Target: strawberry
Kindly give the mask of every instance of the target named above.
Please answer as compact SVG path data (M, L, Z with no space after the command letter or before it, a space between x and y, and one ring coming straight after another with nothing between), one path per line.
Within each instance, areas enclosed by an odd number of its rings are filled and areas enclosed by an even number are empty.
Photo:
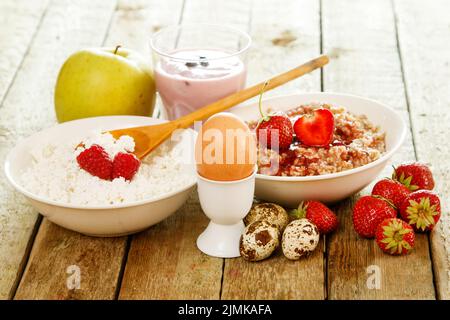
M292 124L288 116L281 112L279 112L276 114L269 115L265 115L262 109L262 96L266 87L268 84L268 82L264 83L264 84L259 97L259 110L261 115L261 119L256 128L256 132L258 143L270 149L276 149L278 146L278 150L288 149L292 143L293 137L293 131Z
M411 193L404 201L400 207L400 214L401 218L410 224L417 231L428 231L432 230L440 218L441 212L440 201L438 196L430 190L420 190Z
M302 201L297 210L293 210L292 215L297 219L306 218L317 226L320 233L325 234L329 233L337 229L339 223L336 215L326 206L320 202L316 201Z
M115 157L113 162L112 177L113 179L117 178L122 177L127 180L131 180L134 176L138 170L140 166L140 161L134 154L130 153L125 153L119 152Z
M382 179L375 184L372 191L372 195L380 196L390 201L398 208L399 208L405 198L409 195L411 191L405 186L397 181L389 179Z
M276 138L278 141L278 146L279 150L288 149L292 143L293 137L293 131L291 122L287 116L281 113L273 115L266 116L261 120L256 129L257 139L258 137L258 142L270 149L276 148L277 144Z
M435 185L431 170L425 164L417 162L413 162L409 163L403 164L395 168L392 177L393 179L397 180L413 191L425 189L426 190L432 190Z
M333 114L330 110L322 108L313 110L312 113L309 113L302 116L294 123L294 131L298 140L305 145L310 146L324 147L329 145L332 141L335 123Z
M396 218L389 218L384 220L377 226L376 231L376 242L381 249L383 251L392 255L404 255L411 251L414 246L415 239L415 235L413 230L411 226L404 221L400 219Z
M380 197L370 196L362 196L356 203L353 208L353 223L355 231L361 236L367 238L372 238L375 236L375 232L376 228L381 221L387 218L394 218L397 216L397 212L391 203Z
M107 180L111 180L112 168L113 164L109 157L104 148L98 145L93 145L87 149L86 149L79 154L76 159L80 167L94 176Z

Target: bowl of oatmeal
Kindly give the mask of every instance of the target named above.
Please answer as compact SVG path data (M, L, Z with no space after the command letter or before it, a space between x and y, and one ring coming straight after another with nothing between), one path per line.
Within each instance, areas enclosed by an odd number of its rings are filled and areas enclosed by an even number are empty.
M307 146L294 136L290 146L282 150L275 150L259 145L258 156L258 173L256 179L255 196L262 200L274 202L289 207L297 207L300 201L310 199L331 203L339 201L361 190L377 177L403 142L406 134L406 125L399 115L391 108L379 102L361 97L346 94L326 93L305 93L271 98L263 100L262 108L266 113L281 112L287 115L293 124L302 116L308 115L316 109L322 108L330 110L334 118L334 127L331 142L325 146ZM249 104L233 108L232 112L246 121L250 128L254 130L261 118L257 104Z
M35 134L22 141L10 151L5 163L6 177L13 186L27 198L33 207L51 221L63 227L86 234L96 236L116 236L137 232L157 223L168 217L175 212L185 203L196 183L195 169L191 147L196 136L195 131L188 129L177 132L144 159L138 160L132 154L134 142L131 137L124 136L117 140L104 131L120 128L149 125L164 122L161 120L147 117L131 116L107 116L72 121L60 124ZM90 167L93 171L81 168L80 156L86 149L101 148L104 162L111 171L108 177L104 175L105 169L97 161ZM132 159L134 166L131 176L126 162L115 161L119 154ZM100 173L96 175L92 174L96 169Z

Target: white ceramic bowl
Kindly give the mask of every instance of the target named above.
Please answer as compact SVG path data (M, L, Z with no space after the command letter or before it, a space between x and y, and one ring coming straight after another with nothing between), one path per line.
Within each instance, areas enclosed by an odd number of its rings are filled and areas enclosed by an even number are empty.
M63 141L80 135L83 131L88 132L99 128L105 130L154 124L165 121L148 117L128 116L109 116L107 117L98 117L72 121L60 124L35 134L22 141L12 149L6 159L5 166L6 177L13 186L26 197L36 210L45 216L51 221L63 227L86 234L96 236L118 236L137 232L157 223L168 217L184 204L195 184L195 177L192 183L182 188L160 196L145 200L128 204L97 206L82 206L70 205L49 200L28 191L20 184L19 176L24 169L31 164L32 158L29 151L33 146L41 144L45 141ZM189 166L192 172L195 176L195 167L193 162ZM189 134L196 135L194 131L189 128ZM190 141L183 141L179 143L193 143Z
M300 201L311 199L332 203L343 199L357 192L366 186L377 177L403 142L406 134L406 125L398 114L388 106L376 101L352 95L331 93L307 93L303 94L296 94L271 98L263 101L263 109L271 108L273 110L287 110L303 104L314 102L320 102L344 106L349 111L355 114L365 114L372 123L381 127L382 131L386 133L386 152L377 160L361 167L337 173L303 177L282 177L257 174L255 196L260 199L280 204L289 207L297 207ZM248 121L260 118L257 104L238 106L230 111L244 120Z

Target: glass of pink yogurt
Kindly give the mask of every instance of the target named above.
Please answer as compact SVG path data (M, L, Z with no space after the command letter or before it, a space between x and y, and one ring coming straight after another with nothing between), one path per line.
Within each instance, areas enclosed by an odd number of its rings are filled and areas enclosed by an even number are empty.
M244 88L246 79L246 54L251 42L250 36L244 32L227 26L207 24L193 24L165 28L156 33L151 40L156 86L164 106L164 116L170 120L176 119Z

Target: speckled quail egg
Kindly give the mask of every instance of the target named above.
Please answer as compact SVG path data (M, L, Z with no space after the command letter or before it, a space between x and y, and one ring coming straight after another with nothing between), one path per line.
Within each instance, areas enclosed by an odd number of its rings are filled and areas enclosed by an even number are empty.
M297 260L304 256L306 256L312 252L317 247L319 240L320 235L317 227L307 219L303 218L301 219L295 220L288 224L284 231L282 239L282 250L287 259L293 260Z
M281 234L289 222L289 216L285 209L277 204L271 203L260 203L255 205L254 205L250 211L244 219L245 225L248 225L256 221L261 220L265 220L272 224L276 224Z
M271 255L279 245L279 231L277 226L265 220L259 220L252 223L246 227L240 239L240 245L239 247L241 256L248 261L257 261L265 259Z

